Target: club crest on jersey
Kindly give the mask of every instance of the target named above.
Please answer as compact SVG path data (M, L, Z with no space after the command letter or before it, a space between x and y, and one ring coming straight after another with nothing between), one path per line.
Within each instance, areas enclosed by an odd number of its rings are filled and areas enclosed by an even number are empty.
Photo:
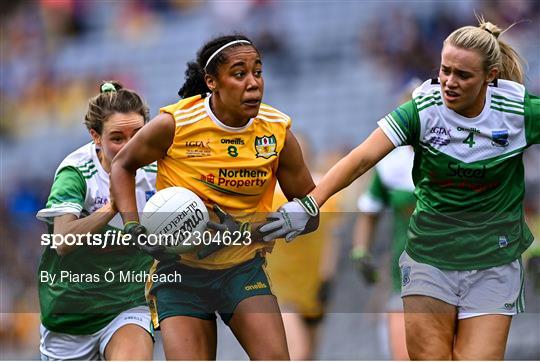
M508 245L508 239L506 235L500 235L498 239L499 241L499 247L502 248L507 247Z
M494 146L501 147L507 147L509 143L508 138L508 130L492 130L492 143L490 143Z
M255 141L256 157L261 157L267 159L273 156L278 156L276 151L277 147L277 142L275 137L276 136L272 135L270 136L256 137Z

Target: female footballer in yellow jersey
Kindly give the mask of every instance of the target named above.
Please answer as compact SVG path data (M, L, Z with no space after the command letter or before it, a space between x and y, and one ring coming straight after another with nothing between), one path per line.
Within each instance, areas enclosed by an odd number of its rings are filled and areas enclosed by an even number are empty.
M129 233L140 236L145 230L138 222L137 209L134 201L133 176L137 168L158 159L157 189L181 185L192 190L203 199L209 209L219 204L220 224L212 227L233 229L241 223L253 221L255 213L271 211L274 189L277 180L288 199L302 198L315 187L297 142L290 130L290 118L276 109L261 103L264 86L260 54L250 40L240 35L218 37L202 46L195 62L188 63L185 83L178 93L182 98L179 102L161 109L161 114L154 118L113 161L111 178L112 191ZM165 355L169 359L216 359L216 310L231 329L251 359L277 360L289 358L283 324L278 306L265 273L264 251L271 245L262 241L263 235L253 233L250 246L227 246L202 259L197 253L185 254L173 261L163 259L161 246L141 248L161 260L154 265L155 274L179 273L183 276L181 284L163 283L150 285L150 302L157 310L157 321L162 331ZM299 207L311 208L310 199L304 198L298 202ZM310 231L316 227L318 216L313 214Z

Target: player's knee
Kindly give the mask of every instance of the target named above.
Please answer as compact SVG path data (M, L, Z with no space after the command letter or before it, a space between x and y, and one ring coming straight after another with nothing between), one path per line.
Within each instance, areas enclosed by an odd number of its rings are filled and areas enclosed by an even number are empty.
M408 355L411 360L452 360L452 352L445 349L439 350L434 348L424 347L418 348L408 348Z
M409 356L411 360L452 360L452 346L447 345L440 341L421 338L407 338L407 349Z
M504 360L504 348L499 348L490 350L485 348L465 348L455 347L452 353L452 359L455 360Z
M138 360L152 360L153 354L153 349L151 344L144 343L137 346L137 348L133 348L132 346L128 346L116 348L107 351L105 356L107 360L125 360L129 361Z
M465 360L466 358L466 354L462 353L464 352L458 349L454 349L452 355L452 360Z
M265 350L256 351L250 354L250 359L253 360L291 360L287 348L270 348Z
M107 359L110 360L123 360L127 361L142 360L152 360L153 358L151 349L141 350L142 349L136 350L129 350L125 350L119 351L110 355Z
M105 358L108 360L151 360L153 352L153 344L152 339L149 333L140 327L132 324L129 324L122 327L115 332L105 349Z
M204 337L187 344L179 344L175 341L163 341L164 352L166 360L216 360L216 350L215 345L213 345Z

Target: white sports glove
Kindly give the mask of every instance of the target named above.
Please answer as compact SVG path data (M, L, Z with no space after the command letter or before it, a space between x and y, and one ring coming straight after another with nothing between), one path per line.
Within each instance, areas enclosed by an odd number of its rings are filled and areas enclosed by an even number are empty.
M267 218L268 222L262 225L259 230L263 235L263 240L267 242L284 237L287 242L291 241L303 231L311 217L317 216L319 211L317 203L312 196L307 196L301 199L294 198L294 201L283 204L277 211L268 215Z

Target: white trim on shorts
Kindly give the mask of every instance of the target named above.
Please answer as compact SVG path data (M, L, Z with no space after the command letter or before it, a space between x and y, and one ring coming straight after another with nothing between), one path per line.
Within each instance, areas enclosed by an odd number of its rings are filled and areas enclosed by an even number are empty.
M458 319L466 319L480 316L489 315L505 315L512 316L518 314L516 313L511 312L505 313L506 312L494 313L470 313L462 312L458 317Z
M125 325L134 324L139 326L145 330L153 337L153 329L151 325L151 320L148 306L138 306L122 312L113 319L110 323L100 330L92 334L86 335L77 335L50 331L44 326L40 324L40 348L41 360L64 360L68 359L85 360L95 360L104 359L105 348L116 331Z

